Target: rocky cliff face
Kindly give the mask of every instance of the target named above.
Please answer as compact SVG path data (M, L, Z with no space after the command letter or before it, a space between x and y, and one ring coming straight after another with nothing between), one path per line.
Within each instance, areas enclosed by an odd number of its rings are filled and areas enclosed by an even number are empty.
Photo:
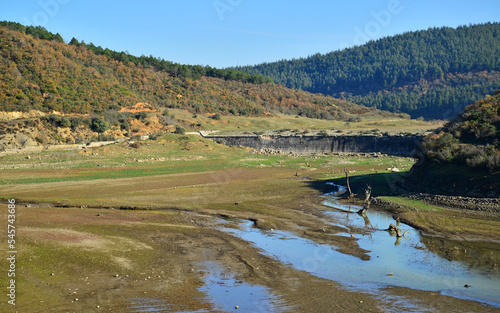
M422 139L422 136L377 136L363 135L341 136L277 136L212 136L206 137L229 146L244 146L253 148L257 150L272 151L283 153L304 154L343 153L378 153L405 156L412 156L415 152Z

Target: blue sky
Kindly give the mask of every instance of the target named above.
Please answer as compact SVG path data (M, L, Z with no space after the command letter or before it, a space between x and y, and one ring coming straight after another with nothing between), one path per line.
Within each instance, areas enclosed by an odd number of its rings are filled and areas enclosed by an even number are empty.
M285 0L148 0L141 1L89 0L0 0L0 20L14 21L30 25L42 25L52 32L61 34L67 42L73 37L118 51L128 51L134 55L151 55L180 63L208 65L218 67L253 64L308 56L317 53L324 53L359 44L369 40L410 31L445 26L455 27L462 25L500 21L500 0L363 0L342 1L332 0L311 0L307 1Z

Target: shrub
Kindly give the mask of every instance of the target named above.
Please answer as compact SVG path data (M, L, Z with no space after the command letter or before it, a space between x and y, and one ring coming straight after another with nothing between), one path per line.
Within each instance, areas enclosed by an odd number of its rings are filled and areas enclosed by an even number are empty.
M141 144L140 142L136 141L132 143L131 142L130 147L137 149L140 148Z
M63 127L71 127L72 124L71 124L70 120L66 119L68 118L63 118L60 123L60 126Z
M500 169L500 153L494 153L494 154L487 157L486 164L487 168L491 171L493 171L499 169Z
M181 127L177 126L175 132L173 133L178 134L184 135L185 133L185 129Z
M109 124L105 121L103 117L99 116L92 118L91 127L92 130L98 132L98 133L102 133L106 131L109 127Z
M163 133L159 132L152 134L149 136L149 139L154 140L156 140L162 136L163 136Z
M76 129L78 126L82 124L83 120L81 117L73 117L71 120L71 127L72 129Z
M114 141L115 139L116 138L112 135L105 135L101 133L102 134L99 134L97 139L99 140L97 141Z
M140 112L139 113L135 115L136 119L138 119L142 121L144 121L148 116L147 112L142 111Z
M357 116L352 116L351 118L350 116L347 120L347 122L361 122L361 117Z
M124 130L129 131L130 127L130 126L127 119L121 119L119 122L119 124L120 128Z

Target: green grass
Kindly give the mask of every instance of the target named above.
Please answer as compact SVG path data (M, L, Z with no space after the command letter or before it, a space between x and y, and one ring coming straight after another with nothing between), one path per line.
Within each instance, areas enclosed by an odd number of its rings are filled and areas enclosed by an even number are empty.
M214 120L203 114L198 114L196 118L193 118L191 113L184 110L172 109L168 111L179 119L194 122L201 125L200 129L205 130L236 131L249 131L256 132L287 129L301 131L330 129L341 130L345 132L355 132L371 130L377 130L382 133L417 132L430 130L439 127L440 125L422 121L402 119L394 117L384 117L369 115L362 115L362 122L348 123L344 121L316 119L279 114L274 117L256 117L234 116L233 115L223 116L220 121ZM197 129L189 129L192 131Z
M391 195L395 192L392 186L394 182L407 172L403 172L395 173L384 171L377 173L371 173L368 171L366 172L357 173L354 175L350 174L349 177L350 185L352 192L358 195L364 195L364 191L369 184L372 189L372 196L374 197L387 195ZM336 177L330 180L337 184L346 186L346 181L345 174L341 173Z
M2 165L16 168L1 170L0 185L23 184L31 184L125 178L140 177L181 173L211 171L239 168L254 168L258 167L275 168L285 168L296 171L327 170L338 172L345 166L363 172L373 172L394 165L402 168L409 167L414 160L403 158L393 157L373 158L332 156L327 155L311 156L300 156L253 154L249 148L228 147L210 140L194 135L185 136L172 134L167 134L157 140L145 141L139 149L130 148L126 143L91 149L85 151L47 151L31 154L28 160L24 154L1 157Z
M398 204L406 206L411 207L419 211L439 211L443 209L428 204L422 201L410 199L402 197L394 196L383 196L382 199Z

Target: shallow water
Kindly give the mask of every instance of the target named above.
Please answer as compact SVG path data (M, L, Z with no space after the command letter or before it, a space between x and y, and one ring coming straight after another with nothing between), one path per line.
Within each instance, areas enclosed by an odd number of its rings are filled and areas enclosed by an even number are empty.
M226 312L250 312L254 313L283 312L288 309L278 295L273 295L268 288L260 285L250 284L237 279L230 273L225 272L219 264L215 262L205 262L199 266L205 273L203 278L204 284L199 290L205 294L207 298L199 299L204 302L213 304L214 310ZM128 307L134 312L166 312L199 313L205 313L212 312L212 310L201 309L195 311L187 310L181 306L172 305L168 300L163 300L152 298L136 298L131 300L131 305Z
M211 302L215 304L215 309L230 312L282 312L284 309L283 303L278 296L273 295L267 287L251 284L238 280L233 275L226 273L217 263L211 262L204 265L207 269L207 274L204 279L205 285L199 289L209 295Z
M398 240L382 229L386 229L390 223L396 223L391 216L381 212L368 211L367 220L355 213L332 211L326 213L327 220L331 220L332 224L341 225L347 230L352 227L369 229L369 235L356 235L360 247L369 251L370 260L365 261L353 256L341 253L333 246L314 242L283 231L263 231L252 227L252 222L243 222L241 230L227 230L235 235L251 242L267 254L298 269L306 271L314 275L341 283L345 286L362 291L373 292L387 285L434 291L459 298L476 300L500 307L500 276L498 272L493 272L480 268L469 268L466 264L456 261L450 261L427 250L422 241L420 232L405 224L398 225L407 234ZM336 194L331 194L324 204L345 210L350 208L337 203L334 198ZM361 208L352 206L351 211L356 212ZM465 284L471 288L464 288Z

